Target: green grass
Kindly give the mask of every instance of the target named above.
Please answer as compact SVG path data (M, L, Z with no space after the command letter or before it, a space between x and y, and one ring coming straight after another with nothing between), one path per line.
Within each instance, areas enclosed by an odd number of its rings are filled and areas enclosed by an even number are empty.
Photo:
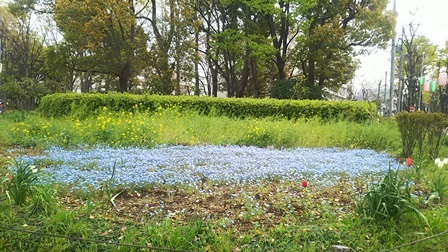
M416 207L425 216L429 226L421 218L411 213L400 213L399 217L373 222L358 213L354 203L367 195L370 181L357 180L354 187L342 180L332 188L311 193L301 187L301 181L283 182L276 180L268 181L260 185L214 185L206 180L198 189L177 187L173 186L137 188L122 193L111 202L112 191L87 193L73 190L67 187L38 187L31 185L23 204L14 204L6 195L8 175L7 165L15 155L39 153L43 149L53 146L76 148L80 145L142 146L150 147L156 144L185 145L211 144L218 145L232 144L281 147L322 147L367 148L385 152L397 156L401 151L401 139L395 122L391 119L380 119L360 124L344 121L324 123L318 120L292 121L276 118L238 120L224 117L207 117L185 112L181 114L173 110L161 110L150 113L109 113L106 108L101 115L80 120L69 117L59 119L45 118L33 113L10 111L0 116L0 175L1 179L0 196L0 251L149 251L134 247L106 244L109 242L198 251L329 251L332 245L349 246L354 251L379 251L388 249L448 230L448 214L446 182L443 178L448 176L447 168L437 169L432 160L422 158L418 168L399 172L400 178L410 181L409 189ZM446 236L439 236L396 250L401 251L444 251L448 246ZM141 210L157 206L162 199L168 207L168 211L152 214ZM448 157L448 148L444 144L441 151L441 158ZM438 201L427 200L434 191L438 191ZM47 160L38 166L44 169L54 161ZM393 186L399 186L405 182L397 178ZM38 233L8 230L9 227ZM42 234L50 234L78 239L48 236ZM96 242L80 239L93 239L105 242ZM399 200L389 199L398 205Z
M0 140L6 145L20 145L26 147L46 148L52 146L71 147L86 144L106 144L116 146L151 146L155 144L183 144L187 145L208 144L220 145L225 144L235 144L282 147L324 147L367 148L395 153L400 150L400 137L395 123L388 121L375 121L359 124L345 121L324 123L318 120L296 121L274 118L241 120L222 117L206 117L191 113L181 114L177 111L165 110L154 113L111 113L106 110L101 115L80 121L72 118L54 119L47 119L34 114L29 114L18 119L14 116L6 116L0 119L5 130L0 136Z

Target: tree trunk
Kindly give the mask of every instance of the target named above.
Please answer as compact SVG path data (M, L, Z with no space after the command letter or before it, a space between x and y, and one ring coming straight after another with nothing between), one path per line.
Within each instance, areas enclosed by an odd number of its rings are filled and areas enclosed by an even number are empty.
M246 58L242 71L242 75L241 78L238 83L238 87L236 87L236 92L235 96L239 98L244 96L244 93L248 82L249 72L250 71L249 64L249 57L247 53Z
M251 73L252 79L251 77L252 85L252 96L255 98L259 98L260 96L260 87L257 72L258 74L257 68L257 64L256 60L252 57L250 59L250 65Z
M199 81L200 83L199 76L199 31L197 28L195 31L195 60L194 64L195 70L195 95L198 96L200 95L200 90Z

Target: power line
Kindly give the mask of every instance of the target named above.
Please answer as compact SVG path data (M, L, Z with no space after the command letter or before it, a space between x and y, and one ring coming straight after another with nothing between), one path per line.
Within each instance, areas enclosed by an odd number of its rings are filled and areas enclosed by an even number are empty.
M381 251L383 252L394 251L400 248L408 246L421 242L431 239L436 237L441 236L448 234L448 230L445 231L431 236L430 236L417 240L404 244L401 245L396 247Z
M0 226L0 230L9 231L32 234L33 235L52 237L59 238L63 238L71 241L73 240L87 242L96 243L100 243L108 245L112 245L119 246L137 248L146 249L160 251L183 252L196 252L191 250L174 249L168 248L154 247L141 245L112 242L93 239L74 237L70 237L62 235L43 233L45 232L30 231L28 230L18 229L10 227L6 227Z
M444 27L448 27L448 24L415 24L418 26L435 26Z

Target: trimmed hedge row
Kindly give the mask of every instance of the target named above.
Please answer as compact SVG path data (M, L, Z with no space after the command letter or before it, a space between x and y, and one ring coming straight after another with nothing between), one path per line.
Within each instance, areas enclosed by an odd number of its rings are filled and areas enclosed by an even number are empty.
M289 119L310 118L319 118L325 121L330 120L347 120L357 122L363 122L371 118L371 111L375 111L374 104L370 104L366 102L346 101L293 100L260 99L242 98L220 98L189 96L169 96L147 95L119 94L95 94L60 93L48 95L42 98L39 108L41 114L48 117L58 117L70 115L74 115L80 117L85 117L99 112L104 106L110 111L132 111L136 109L154 111L158 109L172 108L175 107L181 111L190 110L195 111L200 114L232 117L237 118L253 117L260 118L274 116L281 116Z

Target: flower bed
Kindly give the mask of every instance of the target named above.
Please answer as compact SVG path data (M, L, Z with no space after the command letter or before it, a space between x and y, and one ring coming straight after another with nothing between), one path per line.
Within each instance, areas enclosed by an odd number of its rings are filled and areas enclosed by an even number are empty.
M162 184L175 185L179 184L195 186L201 181L207 180L217 183L252 183L263 180L308 180L310 184L331 185L336 181L345 176L356 177L383 173L391 167L398 167L397 161L385 154L370 150L358 149L346 150L334 148L322 148L314 149L306 148L284 149L275 149L240 146L159 146L150 149L134 148L118 148L100 147L92 149L67 150L59 148L52 148L46 151L40 156L26 156L21 158L27 162L46 167L42 170L48 174L53 182L68 184L81 188L98 188L106 181L112 182L114 186L127 187L133 185L138 187L150 184ZM114 173L113 181L109 181Z

